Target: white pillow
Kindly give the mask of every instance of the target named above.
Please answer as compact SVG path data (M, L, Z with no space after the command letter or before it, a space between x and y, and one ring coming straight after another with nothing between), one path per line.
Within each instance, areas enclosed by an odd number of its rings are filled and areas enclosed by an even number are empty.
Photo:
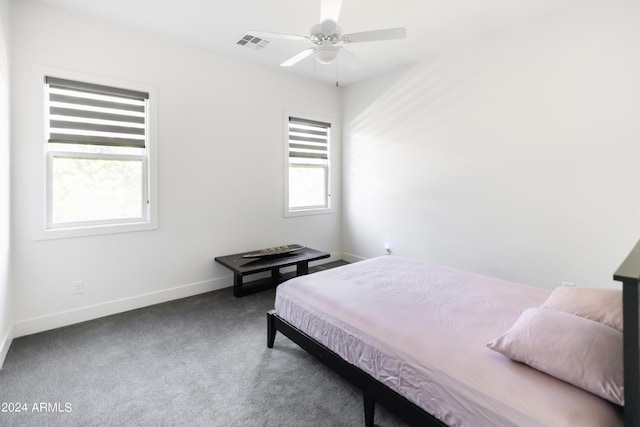
M513 326L503 335L489 343L488 347L503 354L513 360L524 363L538 370L581 388L619 405L624 405L624 394L622 333L615 329L594 321L563 312L536 307L525 310Z
M617 289L580 288L566 287L559 287L554 290L542 306L543 307L565 312L596 321L616 329L623 332L622 295L622 291Z

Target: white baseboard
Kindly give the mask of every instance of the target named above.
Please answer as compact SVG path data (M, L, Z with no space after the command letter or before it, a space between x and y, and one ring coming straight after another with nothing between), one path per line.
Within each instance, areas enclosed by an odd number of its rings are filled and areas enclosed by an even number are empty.
M7 331L7 332L0 343L0 369L2 368L10 347L13 339L13 326L10 326Z
M196 283L181 286L136 296L102 303L38 317L21 320L14 322L12 334L5 350L3 341L1 357L6 354L12 338L28 335L103 317L165 302L225 288L233 285L233 279L231 275L224 277ZM343 259L342 254L334 253L328 258L310 263L313 266Z
M308 264L312 266L320 265L328 263L342 260L342 253L331 253L329 258L321 259L323 260L313 261Z
M144 307L191 296L232 286L233 281L231 275L226 277L195 283L136 296L93 305L33 318L16 321L13 325L14 337L19 337L103 317Z
M342 259L347 262L352 263L360 261L366 260L367 258L348 253L343 253L342 255Z

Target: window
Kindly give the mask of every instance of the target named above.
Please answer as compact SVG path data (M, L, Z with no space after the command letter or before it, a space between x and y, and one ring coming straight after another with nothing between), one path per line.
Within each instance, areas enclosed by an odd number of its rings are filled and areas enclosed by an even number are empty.
M316 121L298 117L287 116L287 153L288 160L286 186L286 215L328 212L330 208L330 189L329 168L331 123Z
M46 230L117 226L129 224L151 224L149 148L149 93L46 76L45 80L46 96L47 161L46 170Z

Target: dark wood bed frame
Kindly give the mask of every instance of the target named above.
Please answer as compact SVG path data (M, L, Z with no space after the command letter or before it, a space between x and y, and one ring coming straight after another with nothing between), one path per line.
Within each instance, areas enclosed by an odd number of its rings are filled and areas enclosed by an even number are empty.
M280 332L361 390L363 394L364 405L365 425L369 427L374 425L375 402L379 402L411 426L446 427L444 423L360 369L347 362L335 353L296 328L278 316L274 310L267 312L267 347L273 348L276 332ZM640 427L640 314L639 298L640 288L640 243L639 241L613 276L615 280L622 282L623 288L624 355L624 379L625 389L624 426L629 427Z
M364 405L365 425L369 427L374 425L375 402L379 402L392 412L412 426L439 427L447 427L439 420L362 370L347 362L331 350L319 343L284 320L276 315L275 310L267 312L267 344L269 348L273 348L276 332L280 332L361 390L363 394Z
M639 241L615 273L613 278L623 284L623 351L624 373L624 395L625 399L624 416L624 426L629 427L640 426L640 341L639 337L640 329L639 302L640 284L640 243Z

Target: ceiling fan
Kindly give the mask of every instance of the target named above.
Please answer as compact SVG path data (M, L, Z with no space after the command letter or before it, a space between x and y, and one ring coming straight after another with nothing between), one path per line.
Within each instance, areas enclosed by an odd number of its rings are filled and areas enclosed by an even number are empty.
M399 39L406 37L406 28L401 27L368 31L346 34L342 34L341 28L337 24L343 0L321 0L321 22L311 27L309 35L305 36L257 31L249 31L250 35L263 38L277 38L312 43L313 46L307 48L280 64L284 67L291 67L313 53L316 61L322 64L331 64L340 56L342 62L351 68L358 68L363 65L362 61L338 43L348 44L353 43Z

